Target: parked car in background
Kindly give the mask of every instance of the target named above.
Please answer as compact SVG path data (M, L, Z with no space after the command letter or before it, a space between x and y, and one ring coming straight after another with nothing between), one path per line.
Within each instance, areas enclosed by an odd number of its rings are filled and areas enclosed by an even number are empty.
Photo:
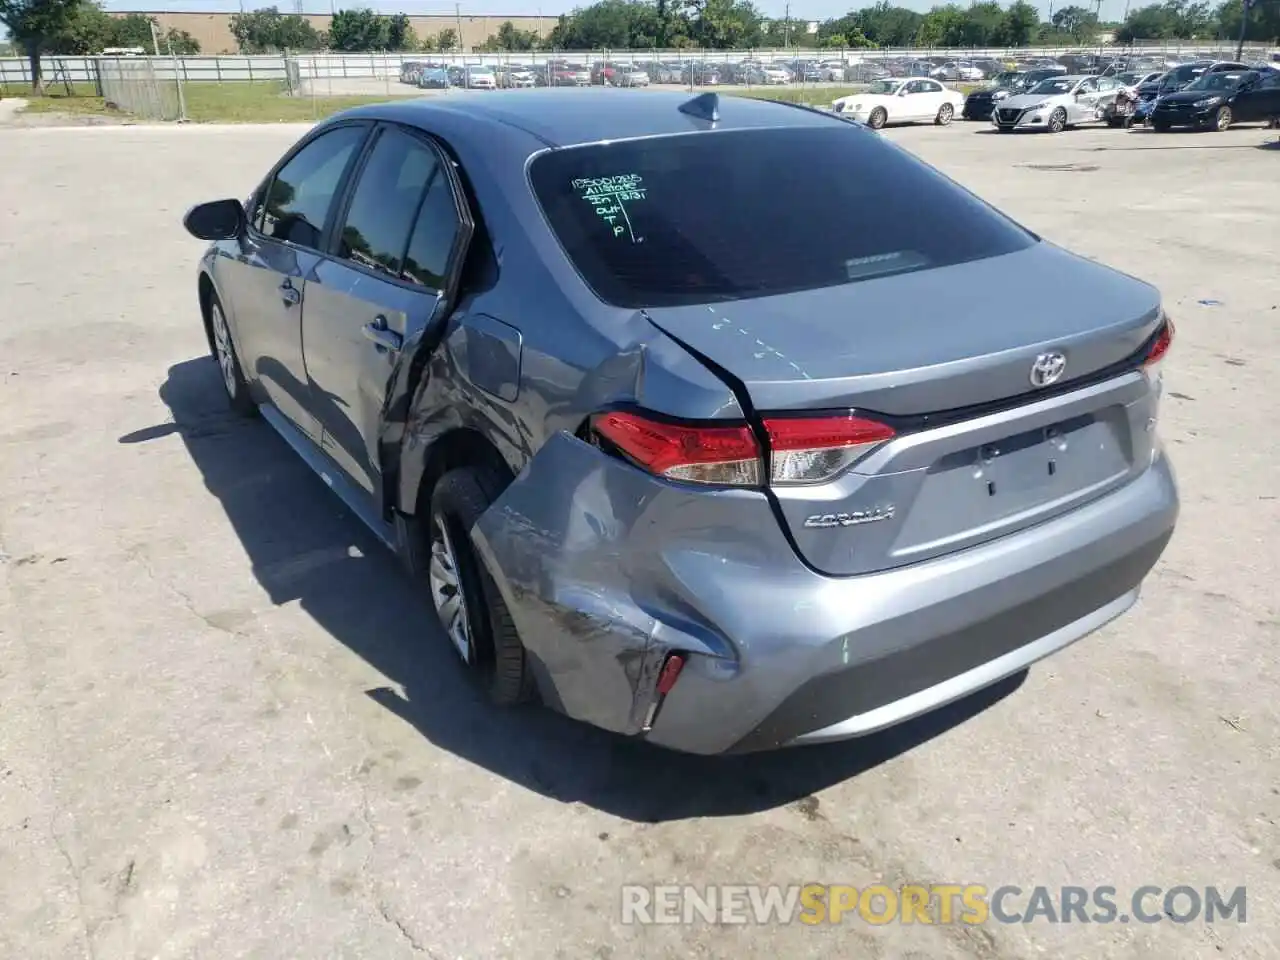
M948 61L931 71L930 75L933 79L957 82L969 82L982 80L984 75L981 69L966 61Z
M425 97L359 107L321 121L280 157L248 197L196 205L182 221L202 241L191 323L207 336L211 377L190 380L196 410L206 388L223 393L231 416L261 417L394 552L432 609L415 636L452 654L456 671L419 649L401 655L430 661L432 695L512 705L534 701L621 736L699 755L755 751L862 736L936 709L1023 671L1129 611L1177 526L1178 488L1156 430L1163 363L1175 333L1154 287L1041 239L885 138L828 114L750 98L722 98L713 131L707 102L676 91L631 97L598 90L497 92L477 99ZM267 449L252 430L229 430L219 440L227 484L261 467L234 458ZM352 618L414 614L379 589ZM296 515L261 516L263 543L287 539ZM475 737L504 737L520 719L487 722L469 706Z
M824 72L817 62L811 61L793 61L784 65L795 82L810 83L817 83L825 80Z
M413 85L417 85L422 71L424 67L422 63L415 61L406 61L401 64L399 75L401 82Z
M1070 126L1099 121L1104 117L1106 107L1115 97L1120 85L1113 78L1069 75L1045 79L1024 93L1011 96L1000 102L993 115L993 121L1000 132L1012 132L1016 130L1040 130L1058 134Z
M417 86L424 89L445 89L454 85L448 68L441 66L424 66L419 70Z
M680 78L680 83L696 86L706 86L719 85L722 81L717 64L709 63L692 62L684 65Z
M819 80L825 82L838 82L846 80L847 63L842 60L825 60L818 64Z
M535 69L523 64L506 64L495 68L495 76L499 87L510 89L531 88L537 85L537 77Z
M889 78L894 76L886 66L877 62L863 61L850 63L846 68L842 79L846 82L862 83Z
M553 61L549 65L551 85L565 87L582 87L591 85L591 71L579 64L573 64L563 61Z
M620 68L615 77L615 85L622 87L648 87L651 82L650 74L636 66L625 66Z
M1040 69L1025 71L1008 71L998 74L986 85L971 92L966 97L960 116L967 120L990 121L994 110L1000 102L1010 96L1024 92L1043 80L1058 75L1055 71Z
M1175 127L1189 127L1222 131L1237 123L1268 122L1280 115L1280 71L1226 71L1206 72L1182 90L1161 96L1155 103L1149 118L1151 127L1159 133Z
M598 85L614 85L615 77L621 69L620 65L610 61L598 61L590 65L591 83Z
M649 75L652 82L663 84L673 84L681 82L682 66L679 62L667 61L642 64L641 65Z
M1205 73L1232 71L1248 71L1248 66L1240 62L1203 59L1182 64L1167 71L1156 82L1155 96L1160 97L1183 89Z
M948 125L964 106L964 95L931 78L894 78L872 82L866 92L852 94L834 100L832 106L835 112L863 123L875 129L880 129L888 123L902 123L930 121L940 125Z
M788 70L772 64L757 64L749 68L746 72L746 83L761 85L787 85L793 80Z
M467 79L466 84L469 89L496 90L498 85L493 68L486 65L468 65L465 69Z

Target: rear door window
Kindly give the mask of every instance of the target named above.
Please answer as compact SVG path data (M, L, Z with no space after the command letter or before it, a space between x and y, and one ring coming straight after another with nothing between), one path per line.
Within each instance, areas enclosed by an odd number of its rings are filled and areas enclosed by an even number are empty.
M669 306L752 298L861 281L893 273L939 268L1016 251L1037 242L1035 237L928 166L871 133L835 120L830 125L702 132L550 150L530 163L531 186L567 256L600 299L623 307Z
M338 241L337 256L369 269L397 278L401 276L411 232L428 187L439 174L438 164L434 153L426 144L394 128L385 128L379 135L359 176Z

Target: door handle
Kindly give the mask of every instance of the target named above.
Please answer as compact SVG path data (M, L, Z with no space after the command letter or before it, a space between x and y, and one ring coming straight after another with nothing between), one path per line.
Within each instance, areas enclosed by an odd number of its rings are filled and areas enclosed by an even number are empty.
M290 306L298 304L301 299L301 294L292 284L290 279L286 278L279 288L283 301L286 306Z
M362 328L362 334L380 348L395 351L400 351L402 344L402 335L388 328L386 318L379 316Z

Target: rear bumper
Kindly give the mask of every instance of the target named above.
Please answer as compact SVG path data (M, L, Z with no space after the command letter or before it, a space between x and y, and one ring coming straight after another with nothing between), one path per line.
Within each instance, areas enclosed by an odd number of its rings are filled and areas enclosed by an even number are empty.
M967 100L961 112L962 119L985 121L991 119L996 106L995 101L979 101L975 102Z
M569 715L673 749L700 754L759 750L863 735L919 715L998 681L1095 630L1136 602L1141 582L1166 546L1176 522L1179 501L1172 471L1163 455L1128 485L1063 516L970 549L878 574L839 578L822 576L799 562L761 494L748 491L694 492L659 482L564 435L552 439L476 526L472 534L513 615L546 701ZM646 731L660 664L673 649L687 653L687 665Z

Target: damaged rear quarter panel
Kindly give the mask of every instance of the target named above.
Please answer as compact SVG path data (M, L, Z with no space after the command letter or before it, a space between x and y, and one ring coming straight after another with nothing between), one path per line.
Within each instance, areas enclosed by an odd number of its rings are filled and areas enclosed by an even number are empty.
M728 637L751 635L749 624L755 615L704 575L708 563L731 582L762 575L793 558L779 558L777 526L763 492L684 487L657 479L563 432L554 435L472 529L472 539L497 583L527 650L545 703L556 709L614 732L637 733L652 691L657 664L669 649L681 649L736 664L741 654Z

